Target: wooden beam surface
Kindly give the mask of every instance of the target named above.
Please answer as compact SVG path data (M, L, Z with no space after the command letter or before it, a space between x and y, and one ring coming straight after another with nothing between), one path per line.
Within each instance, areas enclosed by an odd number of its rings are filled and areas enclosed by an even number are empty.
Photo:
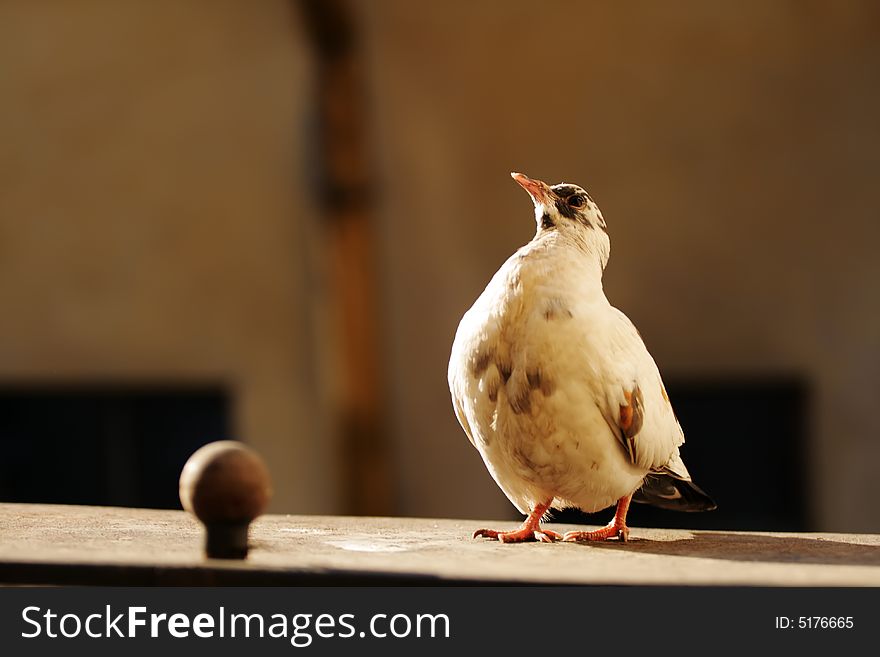
M251 528L251 554L245 562L206 560L202 555L202 528L191 516L179 511L52 505L0 504L0 583L140 585L454 584L702 585L741 586L880 586L880 535L696 531L633 528L630 543L506 545L469 537L477 526L512 527L514 523L442 519L270 515L258 519ZM551 525L557 531L570 527Z

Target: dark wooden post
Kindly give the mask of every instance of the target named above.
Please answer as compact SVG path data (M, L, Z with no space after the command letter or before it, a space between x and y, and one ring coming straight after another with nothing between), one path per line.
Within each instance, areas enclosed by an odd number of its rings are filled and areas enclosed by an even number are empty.
M309 165L317 185L324 219L331 301L339 325L335 327L342 371L342 397L339 410L346 511L353 514L383 515L393 513L390 458L384 417L383 371L380 344L378 291L373 204L375 185L367 142L364 92L365 82L356 29L350 8L345 0L298 0L306 31L314 49L316 69L316 131Z

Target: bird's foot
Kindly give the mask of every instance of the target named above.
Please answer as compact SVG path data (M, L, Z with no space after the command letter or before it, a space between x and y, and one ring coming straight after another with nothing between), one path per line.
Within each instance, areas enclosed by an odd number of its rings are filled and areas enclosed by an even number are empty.
M508 532L504 532L488 529L478 529L473 534L473 538L483 537L497 540L504 543L511 543L536 541L550 543L563 539L559 533L549 530L531 526L524 526L517 530Z
M629 529L626 524L626 517L632 495L630 494L618 500L617 506L614 519L607 525L601 529L590 531L574 531L566 532L562 540L566 542L575 542L598 541L604 540L615 537L622 542L627 542L629 535Z
M616 537L623 542L627 542L629 537L629 528L623 523L612 522L608 525L600 529L591 531L572 531L566 532L562 539L565 542L577 542L598 541Z
M563 539L560 534L540 527L540 522L543 515L550 507L552 497L542 503L536 504L518 530L504 532L488 529L478 529L473 534L473 538L483 537L497 540L504 543L511 543L535 541L549 543Z

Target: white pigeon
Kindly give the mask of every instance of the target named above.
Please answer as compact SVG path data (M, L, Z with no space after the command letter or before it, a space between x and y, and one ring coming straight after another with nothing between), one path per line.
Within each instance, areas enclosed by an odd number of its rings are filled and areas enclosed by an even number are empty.
M678 451L685 440L655 363L631 321L605 298L601 278L611 250L606 224L597 205L582 187L563 183L551 186L518 173L510 175L532 196L537 227L534 238L505 262L461 321L454 340L447 376L457 418L501 490L527 518L517 531L478 530L473 534L506 542L530 541L628 539L626 516L631 499L680 510L710 510L716 504L693 483ZM568 532L563 536L539 526L549 508L575 507L586 512L599 511L617 502L614 520L599 530Z

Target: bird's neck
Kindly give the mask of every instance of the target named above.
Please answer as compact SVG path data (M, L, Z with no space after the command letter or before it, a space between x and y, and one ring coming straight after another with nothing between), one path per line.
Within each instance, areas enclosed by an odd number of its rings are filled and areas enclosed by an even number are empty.
M538 233L532 241L520 250L520 256L528 259L533 269L549 282L553 281L567 285L575 285L581 295L605 298L602 284L603 266L600 255L594 252L587 243L557 231L546 231Z

